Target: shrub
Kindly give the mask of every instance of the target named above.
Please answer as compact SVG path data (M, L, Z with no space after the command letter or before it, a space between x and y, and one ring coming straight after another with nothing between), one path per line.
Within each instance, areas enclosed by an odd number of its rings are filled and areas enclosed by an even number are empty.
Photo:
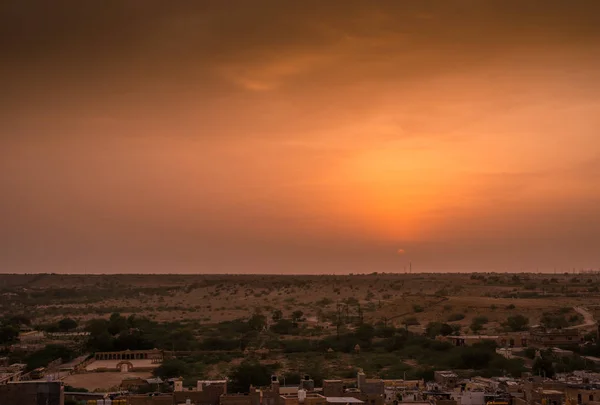
M402 323L407 326L413 326L418 325L420 324L417 318L415 317L408 317L404 319Z
M506 325L510 330L515 331L521 331L526 330L529 322L529 319L519 314L520 315L509 316L507 319Z
M448 323L449 322L459 321L465 318L465 315L461 313L453 313L455 314L451 314L447 319Z

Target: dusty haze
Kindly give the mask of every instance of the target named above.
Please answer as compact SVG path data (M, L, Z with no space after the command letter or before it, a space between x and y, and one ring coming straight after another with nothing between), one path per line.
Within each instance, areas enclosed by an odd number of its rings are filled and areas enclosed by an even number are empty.
M600 2L594 1L288 1L102 2L13 0L0 4L0 272L159 272L312 273L400 271L411 261L418 271L546 271L600 267Z

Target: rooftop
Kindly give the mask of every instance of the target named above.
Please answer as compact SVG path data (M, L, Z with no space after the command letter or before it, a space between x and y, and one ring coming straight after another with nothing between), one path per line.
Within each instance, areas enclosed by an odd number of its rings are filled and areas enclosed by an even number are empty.
M342 404L351 403L360 404L364 403L364 402L360 400L353 397L327 397L326 399L328 403L338 403Z

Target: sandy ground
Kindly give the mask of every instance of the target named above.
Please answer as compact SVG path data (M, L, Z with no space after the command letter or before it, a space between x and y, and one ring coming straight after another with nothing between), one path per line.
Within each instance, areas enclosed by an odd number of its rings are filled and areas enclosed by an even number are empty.
M79 388L85 388L91 391L99 390L100 391L107 391L119 385L123 379L130 378L147 378L151 377L151 372L132 372L128 373L114 372L100 372L96 373L92 372L91 373L73 374L67 377L63 380L66 385L68 385Z

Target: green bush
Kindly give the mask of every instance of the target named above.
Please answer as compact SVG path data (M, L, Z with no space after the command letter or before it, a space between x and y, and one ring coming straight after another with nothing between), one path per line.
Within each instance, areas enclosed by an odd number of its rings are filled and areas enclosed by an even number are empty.
M466 316L462 313L455 313L448 316L447 321L450 322L459 321L464 319L465 317Z

